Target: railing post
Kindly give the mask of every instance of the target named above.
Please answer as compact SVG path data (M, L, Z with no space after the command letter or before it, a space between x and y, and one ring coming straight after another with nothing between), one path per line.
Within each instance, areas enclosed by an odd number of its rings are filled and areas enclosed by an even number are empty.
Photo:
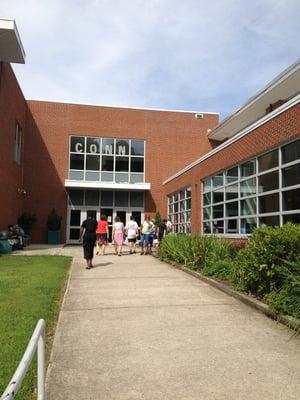
M37 399L40 400L45 400L45 329L43 329L39 338L38 344L37 355L37 364L38 362L37 369L38 367L37 376L37 392L38 396Z

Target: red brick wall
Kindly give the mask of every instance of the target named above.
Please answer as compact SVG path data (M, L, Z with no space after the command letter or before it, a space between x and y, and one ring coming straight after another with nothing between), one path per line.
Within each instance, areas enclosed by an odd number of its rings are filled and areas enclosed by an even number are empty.
M22 128L22 141L23 139L22 153L24 149L24 140L26 103L21 90L18 84L10 64L1 62L0 65L0 150L1 154L0 159L0 229L6 228L8 224L12 224L17 223L18 216L22 213L23 205L23 197L18 192L18 188L23 188L23 153L20 165L14 161L16 120Z
M165 195L170 194L180 189L188 186L192 186L192 233L199 233L201 229L201 197L200 193L201 187L201 180L207 177L222 171L227 168L257 155L277 146L300 136L300 105L299 103L259 127L244 137L240 139L228 147L209 158L164 186ZM166 201L163 209L167 209Z
M151 182L151 190L145 197L145 212L153 215L158 209L162 216L166 215L163 209L165 201L162 181L175 172L210 150L212 146L207 138L207 129L214 127L218 122L218 115L205 114L203 119L196 119L193 113L157 111L65 104L50 102L28 101L29 109L27 120L27 141L25 158L26 162L25 179L28 195L26 199L26 207L31 207L30 211L37 214L38 222L33 234L33 240L37 242L44 242L46 238L46 225L47 215L54 206L63 217L62 235L66 233L66 198L64 188L64 182L68 175L69 135L77 135L107 137L134 138L146 140L146 182Z

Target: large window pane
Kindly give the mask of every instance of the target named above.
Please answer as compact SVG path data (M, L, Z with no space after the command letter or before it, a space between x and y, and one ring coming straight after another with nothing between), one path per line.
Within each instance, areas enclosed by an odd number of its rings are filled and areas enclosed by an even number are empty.
M71 152L80 153L84 153L85 151L85 138L83 137L71 137Z
M85 180L90 181L99 181L99 172L90 172L88 170L85 174Z
M128 207L128 192L118 191L119 192L115 192L115 206L118 207Z
M142 192L130 192L130 206L133 207L143 207L144 197L144 193Z
M88 170L99 171L100 167L100 160L99 156L95 155L87 155L86 158L86 169Z
M112 182L113 180L113 172L102 172L101 175L101 181L108 182Z
M284 215L283 218L283 222L284 224L288 222L290 222L296 224L300 224L300 213L296 214L292 214Z
M111 191L102 191L101 194L101 206L104 207L112 207L113 205L113 192Z
M300 184L300 164L298 164L282 169L282 183L283 187L285 187Z
M99 191L97 190L86 190L85 195L85 205L90 206L98 206L99 204Z
M116 157L116 171L121 172L121 171L126 172L129 170L129 158L127 157Z
M236 166L226 171L225 175L226 183L227 184L234 182L238 179L238 166Z
M278 149L263 155L260 157L258 157L258 167L260 172L263 171L273 168L278 166Z
M255 160L251 160L246 162L242 164L241 165L240 169L241 171L241 177L247 177L255 174L256 172L255 164Z
M144 154L144 141L140 140L131 140L131 155L136 155L143 156Z
M203 232L207 234L210 234L211 232L211 223L209 222L204 222L203 228Z
M210 219L211 217L211 207L207 207L203 209L203 217L206 221L206 219Z
M256 178L250 178L240 183L240 188L241 194L240 192L241 197L244 197L255 194L256 192Z
M131 173L130 176L130 183L140 183L144 182L144 175L141 173Z
M114 153L114 139L103 138L102 141L102 154L113 155Z
M224 209L223 204L219 204L221 205L213 206L213 218L223 218L224 214Z
M293 190L285 191L282 193L283 199L283 210L295 210L300 209L300 189L297 189Z
M220 173L212 177L212 180L213 188L217 188L218 187L223 186L224 182L223 181L223 173Z
M84 191L82 190L71 189L69 192L69 199L71 204L74 205L83 205L84 193Z
M224 233L233 234L238 233L238 221L234 219L232 221L231 219L226 221L225 222L225 228L226 232Z
M120 172L116 172L115 175L115 182L119 183L126 182L128 183L129 181L129 174L127 173Z
M241 233L244 234L251 234L252 232L256 227L256 220L253 218L244 218L246 219L241 219Z
M213 224L213 233L216 234L220 234L224 233L224 221L222 220L218 220L220 221L214 221Z
M69 179L72 180L84 180L84 171L70 171L69 174Z
M266 216L259 218L259 223L260 227L271 226L279 226L280 222L279 216Z
M209 193L205 193L204 196L204 205L208 205L211 204L211 192L207 192Z
M282 163L286 163L294 161L300 159L300 140L298 140L283 147L282 148Z
M139 157L131 157L131 161L130 159L131 165L131 169L130 167L131 172L144 172L144 159Z
M230 200L234 199L238 197L238 184L233 184L235 185L231 185L225 188L226 194L226 200Z
M116 155L125 156L125 155L129 155L129 140L119 139L117 139L116 142Z
M225 201L224 200L224 191L223 189L219 189L217 190L212 193L213 197L213 203L217 203Z
M260 193L263 192L279 189L279 176L278 171L275 171L270 173L262 175L258 177L258 190Z
M241 215L255 215L256 213L256 198L250 198L241 201Z
M84 155L74 154L70 154L70 169L77 170L83 170L84 168Z
M211 178L207 179L203 182L203 188L204 192L207 192L211 190Z
M238 216L238 202L229 202L231 203L226 203L226 216L229 217Z
M71 210L70 217L70 226L80 226L81 224L80 218L81 214L81 211L79 210Z
M279 211L279 194L277 193L273 194L272 194L264 196L260 196L259 199L259 212L263 214L264 213L268 213L275 212Z
M98 138L87 138L87 147L86 151L87 153L96 154L100 154L100 144L101 140Z
M109 156L102 156L102 171L113 171L114 163L113 157Z

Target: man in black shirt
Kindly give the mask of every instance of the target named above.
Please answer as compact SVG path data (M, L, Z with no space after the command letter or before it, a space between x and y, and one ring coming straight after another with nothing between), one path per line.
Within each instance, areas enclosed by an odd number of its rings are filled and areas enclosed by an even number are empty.
M92 262L95 243L96 241L96 236L97 222L93 217L93 216L89 211L87 214L87 219L83 221L83 222L80 229L80 236L79 240L83 239L83 245L84 257L86 261L86 269L90 269L93 268Z

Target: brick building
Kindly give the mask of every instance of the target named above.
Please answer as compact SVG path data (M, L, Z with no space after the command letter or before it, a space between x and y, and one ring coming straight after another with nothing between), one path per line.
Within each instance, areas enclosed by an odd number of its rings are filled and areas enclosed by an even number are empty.
M24 210L37 215L37 223L32 233L34 242L45 242L47 235L46 218L53 207L63 218L62 241L70 243L78 241L79 228L88 211L93 211L97 219L102 212L108 215L110 224L118 214L124 222L133 214L139 222L147 214L154 215L158 210L162 216L170 215L175 232L214 233L239 237L250 233L254 226L265 224L281 224L289 220L299 222L300 210L300 162L299 101L300 63L295 63L229 118L218 125L218 113L126 108L25 100L9 62L24 62L25 55L14 21L0 19L0 71L0 135L1 145L0 172L0 229L15 221Z

